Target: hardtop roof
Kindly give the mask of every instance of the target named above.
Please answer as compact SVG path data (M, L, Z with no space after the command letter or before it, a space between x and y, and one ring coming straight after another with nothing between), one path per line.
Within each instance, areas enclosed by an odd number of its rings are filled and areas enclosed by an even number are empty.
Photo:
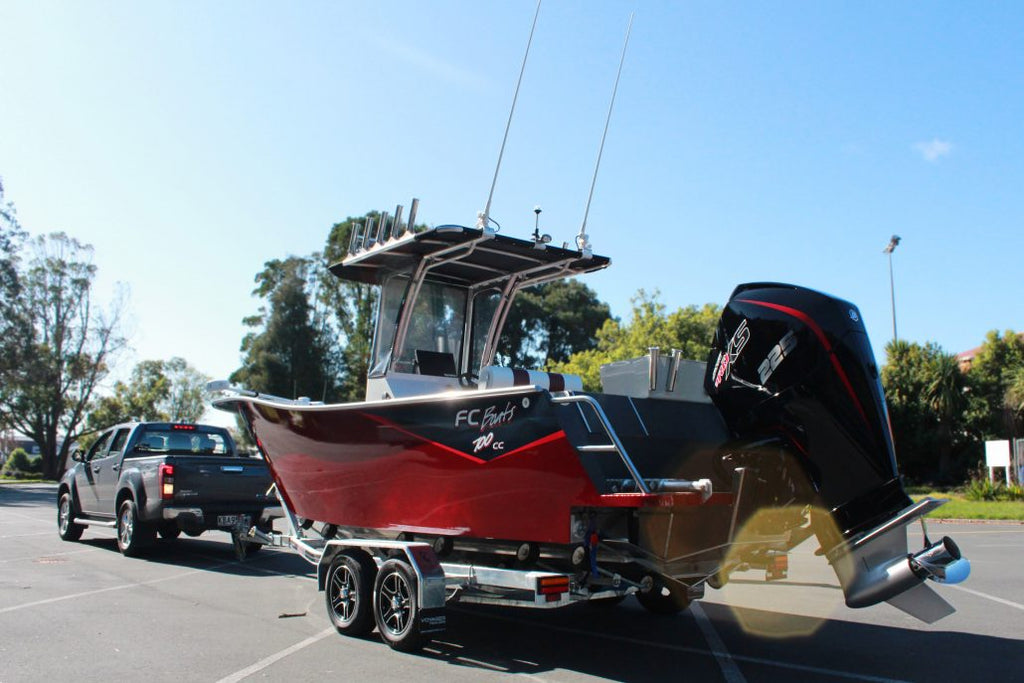
M398 238L363 249L330 266L330 271L340 279L367 284L380 284L388 274L413 270L423 259L434 257L440 262L431 266L427 280L469 287L505 280L512 275L529 273L530 280L571 276L602 269L611 264L608 257L584 254L580 251L551 246L473 228L454 225L442 225L419 232L405 234Z

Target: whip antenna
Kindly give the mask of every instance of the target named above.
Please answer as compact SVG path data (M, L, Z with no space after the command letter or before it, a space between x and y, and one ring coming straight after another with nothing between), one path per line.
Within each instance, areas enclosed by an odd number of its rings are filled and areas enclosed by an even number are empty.
M511 107L493 178L492 183L484 211L478 215L477 226L486 230L490 219L490 209L498 175L507 139L525 68L541 5L542 0L538 0L532 25L522 63L521 69L515 90Z
M612 93L593 177L583 219L580 230L576 238L577 247L588 257L591 250L588 236L585 231L587 220L597 178L604 146L609 126L618 86L629 40L634 14L631 12L627 28L617 73Z

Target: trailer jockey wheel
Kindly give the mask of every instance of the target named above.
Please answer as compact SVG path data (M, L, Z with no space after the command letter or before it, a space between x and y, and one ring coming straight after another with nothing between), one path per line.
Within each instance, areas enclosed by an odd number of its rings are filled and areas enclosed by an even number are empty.
M389 646L396 650L406 652L416 651L422 647L426 637L420 632L420 607L418 601L416 577L411 567L404 559L389 559L379 568L374 585L374 617L381 637Z
M659 578L653 577L650 589L638 591L635 595L639 603L650 612L654 614L668 616L675 615L689 607L690 599L685 588L671 585ZM643 584L647 583L646 577Z
M336 630L343 635L361 637L369 634L374 628L373 609L373 586L376 567L369 555L361 550L356 549L340 553L332 560L325 583L325 601L328 615Z

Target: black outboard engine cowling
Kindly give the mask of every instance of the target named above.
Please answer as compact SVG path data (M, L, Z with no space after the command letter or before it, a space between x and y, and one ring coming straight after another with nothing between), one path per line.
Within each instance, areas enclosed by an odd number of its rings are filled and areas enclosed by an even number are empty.
M707 365L705 388L735 436L744 440L779 436L792 445L824 506L830 511L844 539L850 538L890 518L911 504L900 483L880 376L860 314L854 305L812 290L786 284L760 283L737 286L722 314Z

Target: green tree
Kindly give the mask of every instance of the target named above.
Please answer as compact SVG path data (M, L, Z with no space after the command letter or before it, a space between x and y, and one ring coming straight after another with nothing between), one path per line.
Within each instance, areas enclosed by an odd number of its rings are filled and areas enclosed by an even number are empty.
M203 388L208 378L191 366L183 358L175 357L167 361L155 360L143 361L137 364L127 382L119 381L115 383L112 394L99 399L88 417L88 427L93 430L100 430L117 423L131 420L197 423L204 411Z
M340 376L339 398L344 401L363 400L374 330L374 314L379 294L374 286L341 280L330 273L327 267L344 259L348 252L352 232L357 225L367 225L370 220L379 220L378 212L370 212L361 217L350 217L332 226L325 244L319 276L318 300L330 313L333 320L333 354L337 361L338 372Z
M682 357L702 361L706 359L722 308L712 303L700 307L691 305L667 314L666 306L658 300L658 293L649 294L641 289L632 299L633 305L630 322L624 324L615 319L607 319L596 335L597 343L595 348L573 354L568 361L552 363L549 368L556 371L578 374L582 377L585 390L600 391L600 366L607 363L647 355L649 346L657 346L666 351L673 348L680 349Z
M960 371L956 356L946 353L934 342L922 345L904 340L890 342L886 347L887 361L881 372L897 456L901 472L910 479L916 481L954 480L970 466L977 440L968 427L966 416L974 407L968 378Z
M1009 329L1002 335L994 330L988 333L985 341L972 363L968 372L973 393L983 401L987 409L975 416L974 428L985 438L1007 438L1020 434L1020 416L1007 406L1007 395L1018 373L1024 366L1024 337Z
M18 222L14 205L5 199L2 179L0 179L0 387L8 385L11 380L9 376L20 364L22 351L26 350L30 329L18 305L21 288L18 270L20 246L25 236ZM7 422L5 414L0 413L0 428L5 427ZM0 388L0 395L4 391Z
M252 292L266 301L259 314L246 319L245 323L254 330L243 339L241 350L245 355L242 367L234 372L230 379L252 390L287 397L307 396L316 400L334 400L336 396L336 380L331 368L329 348L324 327L318 324L307 290L311 259L292 256L284 260L270 260L256 277L257 288Z
M553 281L524 290L517 295L509 312L499 345L499 354L508 366L532 368L543 367L550 363L564 363L575 353L595 348L597 341L597 332L610 317L610 310L607 304L598 300L596 293L580 281L573 279Z
M92 300L92 283L96 273L92 260L92 249L61 232L33 240L34 255L26 271L21 274L22 293L17 302L18 314L29 324L30 336L24 342L21 361L0 389L0 410L7 413L10 424L40 445L44 477L55 478L63 471L71 444L81 433L88 408L98 384L108 373L108 362L124 345L119 323L124 301L119 298L107 312L98 311Z

